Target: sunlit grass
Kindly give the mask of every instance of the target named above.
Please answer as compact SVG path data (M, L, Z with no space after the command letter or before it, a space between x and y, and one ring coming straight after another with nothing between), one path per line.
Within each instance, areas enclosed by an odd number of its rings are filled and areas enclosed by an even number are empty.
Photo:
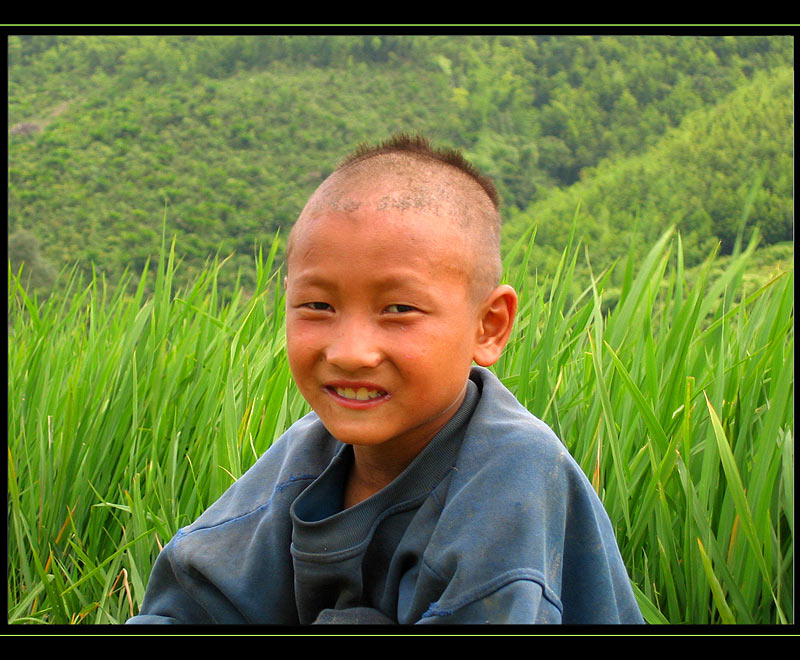
M587 474L606 505L646 620L655 623L781 623L793 621L793 274L790 270L744 298L739 289L751 250L738 254L712 280L710 266L690 276L683 270L680 238L667 233L634 268L625 263L622 293L610 312L603 303L605 272L586 282L574 282L575 263L591 256L576 243L566 247L559 270L546 285L529 280L526 260L506 277L521 292L522 306L512 341L494 370L521 401L555 429ZM8 522L8 620L13 623L120 623L138 610L155 555L178 528L190 522L252 464L286 428L309 409L292 383L284 350L282 289L274 265L276 241L267 255L259 255L256 287L248 295L218 290L217 274L225 263L211 262L190 288L174 290L174 250L165 250L156 270L154 293L145 297L144 275L132 296L124 283L108 288L99 277L84 285L65 275L59 292L42 303L29 299L14 273L9 273ZM531 242L518 246L527 255Z

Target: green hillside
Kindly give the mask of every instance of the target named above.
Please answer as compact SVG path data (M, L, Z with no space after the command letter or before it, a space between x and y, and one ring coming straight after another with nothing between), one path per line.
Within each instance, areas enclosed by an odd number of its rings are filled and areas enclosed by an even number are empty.
M508 245L521 238L531 226L537 225L536 243L539 248L533 256L534 267L544 273L552 271L569 236L575 211L579 208L579 230L598 266L607 265L609 259L624 257L632 245L643 253L667 228L674 225L681 234L687 265L698 265L718 244L721 255L727 255L757 232L764 247L793 241L793 70L786 68L762 75L740 87L717 104L695 110L644 152L614 160L606 159L582 172L581 181L565 188L554 188L523 210L513 212L507 222L505 239Z
M127 268L140 272L148 258L157 256L162 230L175 237L183 266L178 276L189 280L214 253L235 254L224 283L231 286L238 267L246 290L254 284L253 248L291 224L309 193L359 141L380 139L397 130L426 132L434 141L459 147L498 183L511 238L535 223L543 270L561 251L579 197L584 200L580 231L591 245L593 263L608 264L624 247L635 218L643 242L650 242L668 223L677 223L686 238L689 258L700 256L718 238L729 252L743 210L742 202L764 164L768 165L749 223L759 225L766 244L792 240L792 37L786 36L360 36L28 36L9 37L9 235L14 246L30 235L41 245L41 264L57 270L76 261L87 274L93 266L113 281ZM15 269L21 259L9 253Z

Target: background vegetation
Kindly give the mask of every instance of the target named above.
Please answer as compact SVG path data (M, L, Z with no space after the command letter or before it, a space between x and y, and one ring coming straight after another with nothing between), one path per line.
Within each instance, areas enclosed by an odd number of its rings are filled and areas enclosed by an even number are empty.
M253 249L292 223L310 193L357 142L377 140L399 130L424 132L436 142L460 148L498 184L503 198L509 245L534 223L540 228L530 268L542 277L552 273L567 239L577 200L583 200L579 232L591 246L594 262L607 265L624 253L636 227L641 250L673 224L682 232L688 266L699 264L718 240L723 255L731 253L744 200L755 182L761 184L749 210L747 233L758 224L764 247L792 240L793 37L789 36L445 36L441 35L289 36L38 36L12 35L9 39L9 235L23 228L39 239L43 259L57 270L76 261L88 277L92 266L115 282L127 267L138 273L147 259L156 255L165 216L168 236L177 235L184 281L190 281L213 253L234 254L228 285L241 269L243 286L253 288Z
M591 281L575 301L569 296L581 247L569 243L550 286L530 285L524 267L511 268L506 277L521 290L524 301L511 343L494 369L521 401L553 427L586 472L606 506L645 618L652 623L785 623L793 621L793 283L790 269L750 294L742 295L743 274L753 247L714 270L711 258L691 283L683 267L682 244L671 231L654 244L638 271L627 261L617 306L604 313L603 290L609 274ZM209 266L189 288L175 288L174 252L156 273L154 294L145 296L145 275L129 296L124 281L112 289L96 278L85 286L70 278L68 292L37 305L12 274L9 289L9 547L8 618L12 623L120 623L139 610L151 566L161 546L181 527L195 518L256 460L285 428L309 410L291 380L285 353L283 302L279 274L270 278L275 251L257 262L253 296L220 297L220 264Z
M282 36L10 36L9 41L9 524L9 622L118 623L137 610L158 547L214 500L306 407L291 382L284 354L280 270L285 232L314 188L355 144L400 130L424 132L437 142L460 148L498 183L504 201L506 274L524 299L513 341L495 371L523 402L555 428L603 497L646 618L653 623L781 623L793 621L793 40L786 36Z

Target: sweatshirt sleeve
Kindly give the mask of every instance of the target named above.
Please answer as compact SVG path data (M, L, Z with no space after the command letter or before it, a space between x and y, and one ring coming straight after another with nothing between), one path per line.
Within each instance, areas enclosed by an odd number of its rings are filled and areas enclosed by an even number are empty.
M139 614L127 620L125 624L166 624L199 623L213 623L208 615L181 585L172 566L171 557L171 546L167 545L158 556L153 566L144 600Z
M174 540L164 548L155 561L141 609L139 614L127 620L125 624L189 624L244 623L235 609L219 590L207 581L199 577L195 578L178 566L175 557Z
M438 603L433 603L418 622L421 625L518 624L562 624L561 606L558 601L547 597L546 590L539 580L527 579L515 579L478 599L452 610L440 608Z
M488 507L486 494L464 490L469 494L450 527L459 529L460 534L450 537L440 550L429 555L424 575L437 577L443 589L419 619L418 624L639 624L643 622L610 522L601 503L580 471L570 463L559 477L538 480L540 484L547 483L541 495L533 497L523 506L524 492L531 490L530 483L519 489L509 482L504 483L503 496Z
M243 475L191 524L180 529L159 554L154 563L139 614L129 619L127 624L297 624L297 616L290 548L292 531L289 509L294 500L329 462L336 445L315 417L310 415L297 422Z

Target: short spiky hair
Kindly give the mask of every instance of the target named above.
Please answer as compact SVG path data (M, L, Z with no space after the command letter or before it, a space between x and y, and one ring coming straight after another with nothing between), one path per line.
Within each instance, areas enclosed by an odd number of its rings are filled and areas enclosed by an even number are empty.
M496 210L500 203L499 195L492 181L484 175L457 150L449 148L435 148L428 139L421 135L410 135L406 133L398 133L386 140L374 145L362 143L349 155L342 160L337 167L337 171L376 156L393 153L409 153L428 158L456 168L474 179L486 193Z

